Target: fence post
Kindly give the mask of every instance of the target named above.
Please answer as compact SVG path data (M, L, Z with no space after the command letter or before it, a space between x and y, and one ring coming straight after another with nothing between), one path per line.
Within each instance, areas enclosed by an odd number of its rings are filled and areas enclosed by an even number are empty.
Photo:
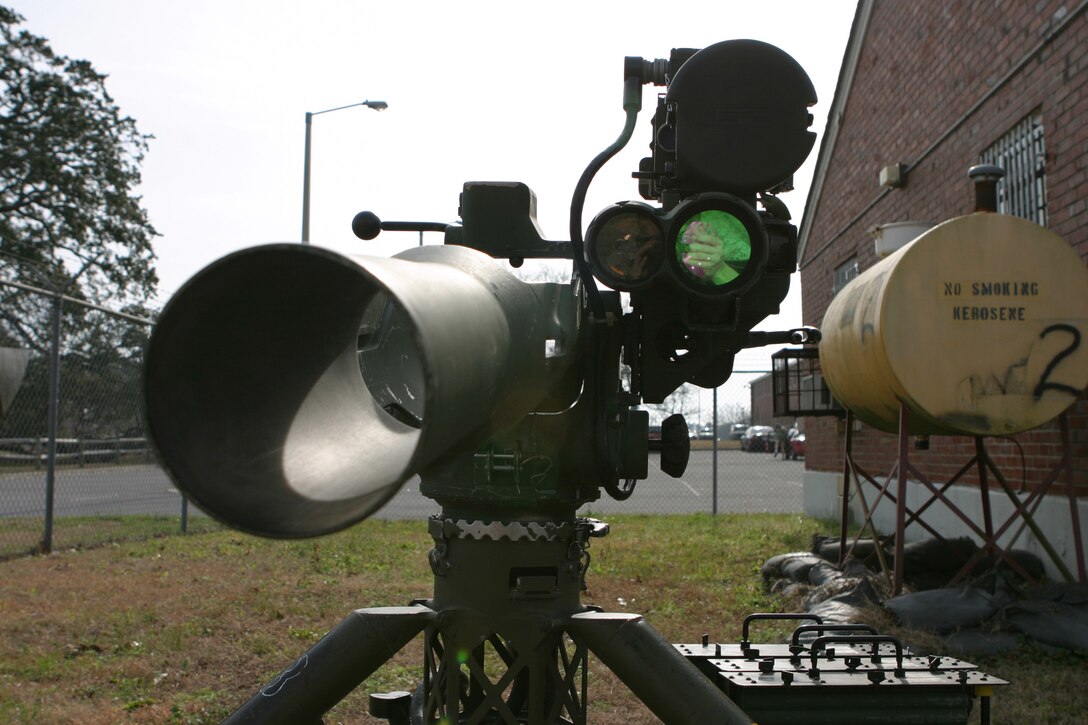
M46 484L45 491L45 516L43 536L41 547L43 553L51 553L52 547L55 489L55 472L59 407L60 348L61 312L63 301L62 291L54 291L53 310L51 325L50 376L49 381Z
M63 502L64 489L57 490L59 467L67 457L61 447L60 405L64 324L65 305L100 311L113 318L125 320L147 326L153 324L152 320L118 311L68 296L67 291L99 257L90 260L74 275L61 284L53 281L53 277L32 263L29 269L36 272L48 285L47 289L12 280L0 279L0 288L11 288L35 295L50 308L44 315L45 328L40 328L41 333L50 337L48 342L43 339L32 347L44 353L38 360L46 367L46 386L47 430L40 429L40 393L21 398L20 409L34 412L32 434L19 439L18 446L28 446L34 472L46 469L45 479L37 479L43 486L44 511L41 498L30 504L34 510L42 510L43 519L39 541L29 545L44 553L51 553L55 543L58 501ZM118 459L123 455L124 445L122 440L102 440L100 444L81 438L74 438L71 458L82 467L89 461L93 464L96 456L108 458L111 448ZM118 407L119 421L131 427L131 413ZM145 438L140 437L143 453L148 462L154 458ZM40 492L33 485L26 495L34 497ZM16 425L24 425L20 418Z
M718 406L718 387L713 388L712 439L712 513L715 517L718 512Z

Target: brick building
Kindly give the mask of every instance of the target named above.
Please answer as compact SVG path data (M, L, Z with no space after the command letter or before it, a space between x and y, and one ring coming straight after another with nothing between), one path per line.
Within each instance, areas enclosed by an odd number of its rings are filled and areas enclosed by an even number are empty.
M750 384L750 408L752 425L766 425L770 426L781 425L788 429L793 427L799 422L795 416L774 416L773 384L772 376L768 373L753 379Z
M1064 238L1083 259L1088 259L1088 34L1088 1L1049 0L1031 3L966 0L962 2L865 0L859 1L801 227L799 256L805 324L819 325L835 292L878 260L870 229L896 221L938 222L972 212L975 195L966 171L978 163L994 163L1008 170L999 187L1000 211L1032 219ZM827 417L806 419L807 453L805 484L806 513L837 517L846 430L842 421ZM991 454L1017 485L1029 490L1061 461L1058 426L1053 423L1010 439L985 439ZM972 457L975 440L966 436L933 437L929 450L912 450L911 463L933 481L947 481ZM1088 532L1088 400L1083 393L1069 411L1075 486L1082 498L1078 515L1083 535ZM858 463L871 473L889 472L898 449L896 436L858 425L852 450ZM1073 519L1067 497L1050 495L1038 515L1052 515L1053 542L1068 563L1076 558L1069 534ZM960 535L967 530L934 505L926 520L947 534ZM976 485L962 485L952 493L970 512L980 497ZM1008 514L995 509L994 518L1000 524Z

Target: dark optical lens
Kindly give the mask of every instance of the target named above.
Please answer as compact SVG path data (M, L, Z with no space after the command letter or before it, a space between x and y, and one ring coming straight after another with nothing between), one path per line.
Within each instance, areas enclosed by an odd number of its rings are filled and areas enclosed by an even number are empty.
M618 281L630 284L644 281L659 267L664 258L664 243L659 227L646 215L634 213L621 213L613 216L604 223L596 234L595 255L603 271Z

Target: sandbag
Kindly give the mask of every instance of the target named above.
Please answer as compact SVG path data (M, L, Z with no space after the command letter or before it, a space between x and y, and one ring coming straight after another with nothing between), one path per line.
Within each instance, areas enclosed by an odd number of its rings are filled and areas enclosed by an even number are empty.
M807 607L807 612L821 616L825 623L831 624L856 622L864 618L865 610L880 605L879 596L868 579L863 579L852 589Z
M1026 590L1021 599L1033 601L1052 601L1076 607L1088 606L1088 583L1048 583Z
M1031 578L1037 581L1042 580L1046 578L1046 568L1041 558L1032 552L1021 549L1014 549L1006 552ZM998 561L997 568L1003 571L1014 571L1006 559L1002 558ZM1019 577L1019 571L1015 573Z
M774 556L767 560L761 568L761 572L765 586L769 586L776 579L788 578L794 581L807 582L809 569L817 563L825 562L825 560L808 552L791 552Z
M833 562L838 562L840 553L840 541L839 537L832 537L817 534L813 536L812 553ZM865 538L858 540L855 545L854 539L848 539L846 543L846 550L851 550L851 557L864 561L875 553L875 545L872 539Z
M1088 609L1082 606L1073 606L1062 602L1030 600L1017 602L1006 607L1002 611L1001 618L1007 627L1046 645L1077 651L1088 651Z
M885 602L885 606L903 626L914 629L942 633L964 628L972 628L994 615L1008 601L1004 596L991 594L983 590L972 587L964 587L957 589L934 589L911 593L892 598Z
M952 576L967 563L978 550L977 544L967 536L941 540L933 538L906 543L903 548L903 571L906 576L931 572L947 572Z
M836 586L852 578L829 562L822 562L811 566L808 572L808 582L816 586L829 585Z

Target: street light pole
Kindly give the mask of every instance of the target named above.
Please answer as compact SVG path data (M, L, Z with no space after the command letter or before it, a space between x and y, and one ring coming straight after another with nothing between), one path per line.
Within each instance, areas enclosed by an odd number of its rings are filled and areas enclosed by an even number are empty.
M363 106L380 111L387 108L388 104L383 101L367 101L324 110L316 112L306 112L305 117L304 177L303 182L302 235L301 244L309 244L310 192L311 142L312 116L323 114L354 107Z

